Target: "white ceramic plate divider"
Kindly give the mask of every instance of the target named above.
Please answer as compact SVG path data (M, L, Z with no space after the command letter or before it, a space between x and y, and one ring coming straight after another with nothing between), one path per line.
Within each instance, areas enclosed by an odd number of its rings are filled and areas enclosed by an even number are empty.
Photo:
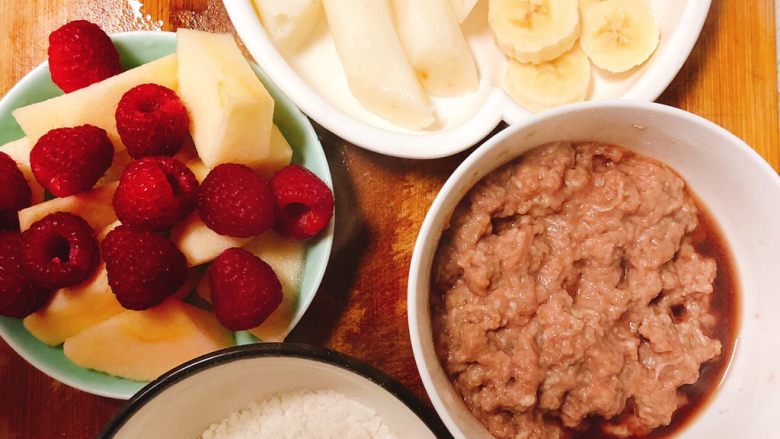
M255 11L252 0L223 0L226 10L241 39L257 63L294 103L306 114L327 129L355 145L384 155L415 159L428 159L444 157L460 152L476 144L486 136L502 121L512 124L529 117L531 113L513 101L500 87L507 60L497 47L486 21L488 0L481 0L462 27L480 69L480 85L477 91L458 98L433 98L438 120L432 127L419 131L404 129L365 110L349 91L345 75L323 16L308 43L296 50L284 55L279 52L268 37ZM623 74L610 74L594 68L590 96L592 100L617 99L653 101L663 92L681 68L697 41L710 7L711 0L647 0L657 17L661 32L661 42L653 56L643 65Z

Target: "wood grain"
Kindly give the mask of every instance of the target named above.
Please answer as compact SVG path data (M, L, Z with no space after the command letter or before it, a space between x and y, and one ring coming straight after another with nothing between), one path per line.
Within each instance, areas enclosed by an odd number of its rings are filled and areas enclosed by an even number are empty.
M406 277L415 238L428 207L446 178L468 153L437 161L416 161L388 158L356 148L319 128L338 193L336 238L331 262L314 303L288 340L325 346L346 352L386 371L421 396L425 396L411 353L406 320ZM770 1L714 0L704 31L688 62L659 101L699 114L718 123L753 145L776 169L780 169L774 17L774 4ZM233 31L219 0L146 0L142 12L152 19L134 20L129 2L117 0L0 0L0 28L5 36L0 39L0 94L4 94L31 68L46 59L47 33L69 20L83 18L94 21L110 32L151 28L161 19L164 31L183 26L214 31ZM93 438L122 402L94 396L63 386L30 366L4 343L0 341L0 438Z

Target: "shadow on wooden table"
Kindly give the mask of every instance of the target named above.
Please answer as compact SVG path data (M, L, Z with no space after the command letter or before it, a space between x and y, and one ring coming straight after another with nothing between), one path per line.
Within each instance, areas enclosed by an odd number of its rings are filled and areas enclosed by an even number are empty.
M294 331L288 336L287 341L306 343L316 345L326 345L331 333L339 321L336 317L342 314L345 309L358 274L362 257L369 242L368 233L364 226L364 218L352 185L346 164L342 159L339 151L342 141L332 134L318 127L317 131L326 153L333 181L335 198L335 225L334 240L329 263L320 288L304 318Z

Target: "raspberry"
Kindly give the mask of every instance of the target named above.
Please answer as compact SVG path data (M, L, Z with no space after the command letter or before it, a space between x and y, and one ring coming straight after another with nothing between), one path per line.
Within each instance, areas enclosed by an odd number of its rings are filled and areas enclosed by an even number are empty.
M150 231L123 224L109 232L100 246L106 265L109 284L121 305L130 310L144 310L158 305L166 298L177 291L186 280L188 269L185 257L173 243L165 237Z
M214 312L219 321L227 328L235 331L249 329L260 325L280 304L283 297L281 284L273 270L269 265L248 251L238 248L231 248L226 250L212 262L208 270L208 274L211 288L211 296Z
M315 236L327 226L333 214L334 204L333 194L329 187L315 175L307 169L297 165L289 165L281 170L272 178L271 183L276 209L276 218L274 230L281 235L293 239L304 240Z
M138 85L125 93L118 104L115 114L117 130L130 156L137 159L142 157L159 155L172 156L180 150L189 133L189 116L185 107L182 102L174 91L162 86L150 83Z
M169 157L148 157L131 162L123 172L113 200L114 210L122 223L157 231L163 231L171 228L181 219L193 211L196 203L198 184L196 177L186 166L177 160Z
M32 224L29 229L22 234L22 265L26 274L45 287L53 289L75 285L84 280L94 271L99 259L97 241L93 230L85 220L75 214L64 212L55 212Z
M21 259L21 235L17 232L0 232L0 315L15 318L23 318L42 307L50 297L51 291L44 288L34 283L32 279L23 272Z
M16 162L5 153L0 152L0 230L18 230L19 226L18 217L18 211L31 205L31 190L24 176L17 166Z
M267 230L273 225L274 217L273 199L268 182L258 175L249 167L238 164L222 164L213 169L202 183L198 201L198 208L202 219L209 228L220 234L238 237L249 237L260 234Z
M49 36L49 46L48 50L49 66L53 82L67 93L80 89L120 73L121 69L119 55L110 38L100 27L93 23L83 20L76 20L68 23L53 32Z
M89 125L76 126L78 127L53 129L42 136L37 142L30 154L31 169L36 178L49 192L58 197L64 197L91 189L112 164L114 149L104 129Z

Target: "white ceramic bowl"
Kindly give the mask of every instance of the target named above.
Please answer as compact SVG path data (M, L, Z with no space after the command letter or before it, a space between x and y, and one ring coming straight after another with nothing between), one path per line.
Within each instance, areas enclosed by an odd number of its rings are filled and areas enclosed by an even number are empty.
M267 343L233 347L204 356L178 367L152 382L133 397L105 428L99 437L104 439L167 438L197 438L212 423L221 421L230 414L270 395L299 389L336 391L356 399L379 415L397 438L432 439L450 437L435 414L408 390L381 372L343 354L322 348L296 344Z
M332 132L361 147L386 155L418 159L436 158L455 154L479 142L502 120L512 124L532 115L516 103L500 89L507 58L498 50L486 21L488 0L481 0L462 27L477 62L481 79L479 90L459 98L433 98L438 120L433 127L419 131L404 129L365 110L349 91L345 75L324 18L318 28L312 30L313 39L302 48L283 55L274 47L255 13L252 0L224 0L225 7L234 26L246 47L263 70L302 111ZM709 10L711 0L648 0L658 19L661 32L661 42L651 59L641 66L622 74L608 74L594 69L590 98L595 100L622 99L651 101L657 98L673 79L687 58L697 39Z
M576 104L528 118L498 134L471 154L447 181L435 200L423 223L412 257L408 287L408 306L409 326L415 358L426 389L439 414L455 438L479 439L492 437L469 412L451 385L437 359L432 342L429 302L429 283L433 257L443 230L457 204L472 186L488 173L534 147L553 141L597 141L620 145L668 164L681 174L710 211L720 226L733 255L741 298L740 321L734 358L714 398L679 436L687 438L769 437L776 427L780 404L780 296L777 292L780 285L780 178L758 154L738 138L715 124L687 112L657 104L619 101Z

